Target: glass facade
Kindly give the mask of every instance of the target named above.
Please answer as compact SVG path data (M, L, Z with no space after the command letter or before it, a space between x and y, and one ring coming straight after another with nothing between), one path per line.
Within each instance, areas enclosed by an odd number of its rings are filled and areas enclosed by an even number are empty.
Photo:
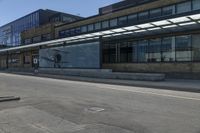
M187 0L189 1L179 3L172 5L161 7L156 9L152 9L145 11L132 14L129 14L125 16L119 16L119 17L108 20L101 21L88 25L95 27L95 31L96 30L102 30L117 27L125 26L133 24L138 24L136 23L146 21L148 20L157 18L165 16L169 16L171 15L184 13L197 10L200 10L200 0ZM59 32L59 36L60 38L64 37L68 37L72 35L70 34L68 34L62 31ZM84 29L84 33L91 32L91 30L86 28ZM97 25L98 27L97 29L96 27ZM68 31L69 29L65 30ZM79 34L78 32L77 35ZM77 28L76 26L75 28Z
M191 42L191 36L189 35L185 36L180 36L176 37L176 61L191 61L191 53L192 55L191 50L192 47Z
M171 62L175 61L175 37L166 37L162 39L161 52L162 58L161 56L161 61L164 62Z
M193 10L197 10L200 9L200 0L193 0L192 3Z
M182 13L191 11L192 6L191 5L191 1L189 1L187 2L181 3L177 5L177 13Z
M150 50L148 50L149 56L148 61L151 62L160 62L161 60L161 39L159 38L157 39L153 39L149 40L149 45L148 49Z
M15 46L21 45L20 44L21 42L21 38L20 33L25 30L30 29L34 27L40 26L39 25L39 12L34 12L36 13L33 13L20 19L13 22L2 27L0 27L0 45Z
M200 35L193 35L192 38L192 57L193 61L200 61Z
M158 38L150 39L146 40L130 41L126 41L114 43L110 43L106 42L106 45L103 46L103 58L104 63L148 63L155 62L153 63L160 62L185 62L196 61L200 61L200 34L196 34L198 35L187 35L177 36Z

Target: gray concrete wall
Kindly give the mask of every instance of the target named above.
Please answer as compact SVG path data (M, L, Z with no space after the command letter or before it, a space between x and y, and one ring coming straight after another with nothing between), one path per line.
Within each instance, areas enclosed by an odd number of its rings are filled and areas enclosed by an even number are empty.
M181 63L139 63L141 64L133 63L110 64L103 64L103 68L106 69L111 69L116 72L131 72L148 73L165 73L167 78L173 78L190 79L200 79L200 63L194 63L185 62Z
M190 63L184 62L186 63L137 63L128 63L110 64L103 64L103 68L108 69L112 69L113 71L130 72L151 72L166 73L177 72L182 73L191 72L195 73L196 72L200 72L200 63Z
M91 42L93 43L78 44L66 46L58 47L54 48L42 49L39 51L39 66L43 68L93 68L97 69L100 68L100 43L98 42Z

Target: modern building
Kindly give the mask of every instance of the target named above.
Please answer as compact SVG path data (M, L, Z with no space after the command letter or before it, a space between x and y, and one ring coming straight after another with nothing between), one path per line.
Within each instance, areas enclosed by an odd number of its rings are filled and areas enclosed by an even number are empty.
M45 24L52 22L70 22L81 19L80 18L80 17L74 15L63 13L56 11L45 9L47 10L40 9L36 11L18 19L5 25L0 27L0 45L7 46L7 47L18 46L21 44L21 32L25 30L27 30L38 27Z
M174 77L178 76L181 77L200 78L200 0L127 0L114 4L99 9L99 14L75 22L59 25L55 27L55 40L39 43L35 43L25 46L0 50L3 55L8 57L12 52L16 58L16 54L21 55L21 53L33 50L38 51L38 66L44 68L75 68L112 69L113 71L128 72L143 72L166 73L167 76ZM27 53L31 55L31 51Z

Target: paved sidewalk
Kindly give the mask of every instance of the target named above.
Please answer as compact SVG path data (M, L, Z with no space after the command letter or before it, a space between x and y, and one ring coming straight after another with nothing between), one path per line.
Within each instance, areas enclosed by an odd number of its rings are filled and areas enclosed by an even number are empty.
M61 79L79 81L90 82L101 83L110 84L123 85L130 86L143 87L161 89L176 90L181 91L196 92L200 93L200 80L187 80L171 79L167 79L164 81L143 81L127 80L109 79L91 78L85 77L67 76L58 75L42 74L38 74L23 72L12 72L12 74L16 74L32 76L45 77L50 78Z

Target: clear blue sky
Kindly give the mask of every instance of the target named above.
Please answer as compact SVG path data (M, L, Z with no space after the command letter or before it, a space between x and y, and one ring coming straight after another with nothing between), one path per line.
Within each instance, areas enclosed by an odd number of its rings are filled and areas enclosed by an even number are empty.
M0 26L1 26L16 19L34 11L38 9L50 9L60 11L77 15L78 14L85 17L94 15L98 13L98 8L113 3L120 1L121 0L0 0Z

